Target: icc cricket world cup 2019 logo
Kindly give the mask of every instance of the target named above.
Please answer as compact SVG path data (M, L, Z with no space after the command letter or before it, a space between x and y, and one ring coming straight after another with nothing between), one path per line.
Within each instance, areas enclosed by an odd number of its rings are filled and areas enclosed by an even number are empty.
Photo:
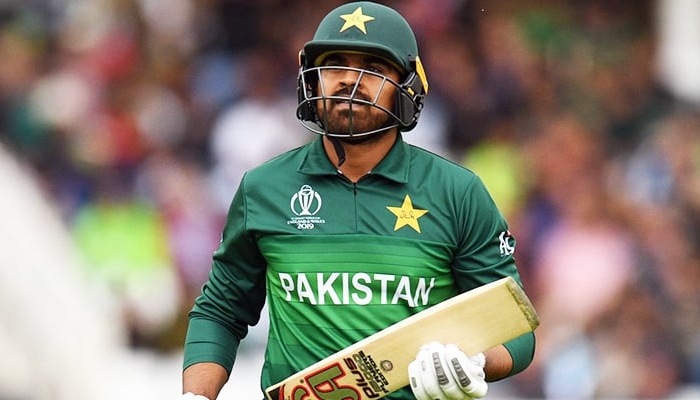
M303 185L291 198L290 203L290 207L295 216L288 220L287 224L296 226L296 229L307 231L312 230L321 224L325 224L325 219L315 215L320 211L322 204L321 196L309 185Z
M314 191L312 187L308 185L303 185L298 192L293 195L290 202L290 207L293 213L298 216L311 216L316 214L321 209L322 203L320 195Z

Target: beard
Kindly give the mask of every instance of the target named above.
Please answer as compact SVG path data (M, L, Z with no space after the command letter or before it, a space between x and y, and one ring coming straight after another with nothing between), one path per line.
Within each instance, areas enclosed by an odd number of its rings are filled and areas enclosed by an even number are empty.
M394 126L393 119L388 113L376 107L369 105L354 103L351 111L347 108L338 109L332 105L327 111L327 118L324 124L327 132L331 135L343 135L337 137L345 142L352 143L358 143L363 142L377 134L387 132L390 128ZM370 134L363 133L377 131L376 133ZM325 115L321 111L320 115Z

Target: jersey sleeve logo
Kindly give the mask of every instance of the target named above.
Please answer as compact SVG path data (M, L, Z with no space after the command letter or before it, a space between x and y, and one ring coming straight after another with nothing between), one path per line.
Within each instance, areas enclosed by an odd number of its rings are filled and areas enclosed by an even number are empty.
M515 246L514 242L513 237L509 231L502 231L499 236L499 248L501 256L508 256L514 254L515 250Z
M410 196L407 194L404 199L403 204L399 207L387 206L386 208L397 217L394 228L394 232L405 226L409 226L419 233L422 233L418 221L419 218L428 213L428 210L418 209L414 208Z

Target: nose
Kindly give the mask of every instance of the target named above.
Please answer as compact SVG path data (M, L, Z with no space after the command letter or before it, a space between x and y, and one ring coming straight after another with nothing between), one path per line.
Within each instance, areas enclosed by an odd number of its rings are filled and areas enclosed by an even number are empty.
M340 78L340 82L346 86L359 86L363 73L360 71L353 69L343 69Z

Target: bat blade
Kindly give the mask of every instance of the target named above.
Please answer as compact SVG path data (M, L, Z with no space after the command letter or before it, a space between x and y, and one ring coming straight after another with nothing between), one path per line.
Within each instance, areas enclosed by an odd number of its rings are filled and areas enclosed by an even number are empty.
M432 341L455 344L466 353L472 355L486 350L534 330L539 324L539 319L529 299L513 278L506 277L449 299L396 323L341 350L266 389L265 393L267 400L306 400L379 399L409 384L407 368L422 345Z

